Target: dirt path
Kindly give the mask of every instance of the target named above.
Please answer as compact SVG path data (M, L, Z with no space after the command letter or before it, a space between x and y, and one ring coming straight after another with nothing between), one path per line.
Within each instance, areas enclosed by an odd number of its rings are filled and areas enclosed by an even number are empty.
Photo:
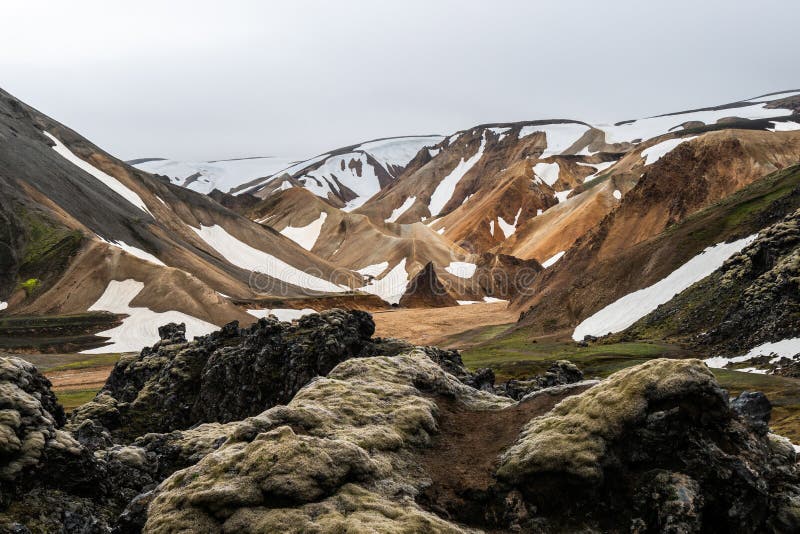
M446 345L446 341L460 334L484 326L510 324L516 321L517 314L506 309L506 303L485 303L433 309L400 309L372 312L376 325L376 336L402 338L419 345Z
M104 366L82 369L47 372L45 374L52 383L52 389L56 391L78 389L87 389L94 388L98 390L104 385L114 366Z
M444 517L474 526L483 526L485 509L482 500L492 493L488 491L495 482L494 475L500 454L516 441L522 428L531 418L545 414L564 398L580 393L588 389L589 385L577 385L569 389L555 394L543 393L529 400L498 411L481 411L471 410L454 400L443 397L435 397L439 410L439 432L433 439L431 446L421 451L421 464L433 482L420 498L420 504Z

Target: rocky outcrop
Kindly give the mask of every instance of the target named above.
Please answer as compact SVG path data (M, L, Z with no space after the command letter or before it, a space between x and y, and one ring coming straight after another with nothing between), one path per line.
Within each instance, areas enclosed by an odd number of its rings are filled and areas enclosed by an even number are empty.
M408 283L404 293L399 302L400 306L405 307L419 307L430 308L456 306L459 304L454 297L450 295L445 287L439 279L436 273L432 262L428 262L422 270L413 277Z
M733 407L707 367L698 360L656 360L619 372L585 393L564 400L547 415L531 420L516 443L502 455L497 477L518 488L543 518L541 525L563 525L565 515L576 518L573 528L602 524L615 531L629 530L639 532L697 532L721 529L728 532L793 531L800 527L798 472L789 441L767 433L763 422L769 411L741 409L761 402L750 395L733 401Z
M686 341L713 354L734 355L746 353L752 348L761 344L800 336L800 210L796 210L780 221L762 230L755 241L725 262L721 268L677 296L631 327L625 334L625 338L674 338ZM773 358L766 358L765 365Z
M152 484L157 461L154 455L147 455L140 449L122 446L114 446L96 454L82 445L74 435L63 428L64 413L50 389L50 383L31 364L16 358L0 358L0 532L103 532L103 526L113 520L115 509L123 506L146 486Z
M219 331L187 343L179 326L168 326L160 328L162 341L136 355L123 358L114 368L105 386L94 401L76 410L72 422L75 426L87 419L99 421L110 430L131 438L151 432L167 432L205 422L225 422L244 419L277 404L288 402L296 392L316 376L325 375L339 363L364 352L372 353L374 324L367 312L333 310L303 317L294 323L282 323L272 318L263 318L249 328L239 329L237 322L227 325Z
M67 427L46 381L30 365L15 359L0 359L0 391L6 404L0 412L7 437L0 463L0 526L9 531L114 532L472 532L476 530L542 532L700 532L718 529L733 532L790 532L800 527L800 482L793 445L768 431L770 404L762 394L748 392L731 401L700 360L654 360L616 373L604 381L582 381L582 373L569 362L558 362L543 376L495 388L491 371L467 372L457 352L374 338L369 315L338 310L289 324L267 319L244 331L234 325L186 344L181 328L168 324L158 345L120 363L104 393L78 411ZM238 400L240 396L269 402L289 394L289 399L257 411ZM186 425L127 439L133 428L168 424ZM215 403L205 411L178 406L184 395L194 395L194 402ZM15 447L12 435L37 446ZM154 408L152 419L141 416L144 405ZM172 402L180 416L171 416L165 409ZM272 356L279 349L283 357L282 368ZM204 390L219 396L201 402Z

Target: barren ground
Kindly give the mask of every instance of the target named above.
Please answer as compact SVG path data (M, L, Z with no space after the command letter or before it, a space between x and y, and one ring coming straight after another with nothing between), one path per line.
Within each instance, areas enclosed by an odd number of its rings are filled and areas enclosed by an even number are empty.
M497 325L510 325L516 321L517 313L506 309L506 303L482 303L442 308L400 309L372 312L376 326L376 336L402 338L418 345L436 345L449 348L454 347L454 340L462 335L481 327ZM462 342L455 345L463 346Z

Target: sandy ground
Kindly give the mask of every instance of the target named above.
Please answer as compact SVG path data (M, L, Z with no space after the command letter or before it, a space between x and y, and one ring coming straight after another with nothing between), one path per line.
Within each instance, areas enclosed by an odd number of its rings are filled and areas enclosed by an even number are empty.
M376 324L376 336L402 338L419 345L446 345L457 335L483 326L509 324L516 321L517 313L506 309L506 303L481 303L469 305L431 309L432 308L414 309L396 309L372 313Z

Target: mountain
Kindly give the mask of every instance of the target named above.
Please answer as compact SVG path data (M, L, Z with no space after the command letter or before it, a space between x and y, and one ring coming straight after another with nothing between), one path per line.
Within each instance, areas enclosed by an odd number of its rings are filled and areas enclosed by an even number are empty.
M0 293L5 315L65 315L87 312L107 312L128 316L120 326L106 333L115 343L106 350L137 350L157 338L156 327L173 320L186 321L190 334L206 333L232 320L253 321L245 306L233 304L236 299L246 302L268 295L303 296L346 292L365 283L362 276L339 268L306 251L291 240L225 208L204 195L170 184L119 161L76 133L4 92L0 92L0 235L4 236Z
M275 157L250 157L246 158L197 162L173 160L162 158L143 158L126 162L139 169L149 173L168 177L173 184L182 186L198 192L207 194L216 189L226 193L242 184L267 176L270 176L298 162L283 158Z

